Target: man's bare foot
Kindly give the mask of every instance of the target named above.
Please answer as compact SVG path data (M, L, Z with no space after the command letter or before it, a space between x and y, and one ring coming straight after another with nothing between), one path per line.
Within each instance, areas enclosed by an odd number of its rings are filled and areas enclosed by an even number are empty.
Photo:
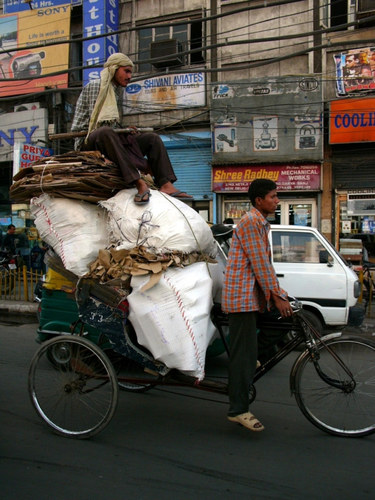
M138 179L135 183L136 188L138 192L138 194L142 194L150 189L146 182L142 179Z
M184 199L193 199L193 196L189 195L186 193L176 189L171 182L166 183L160 187L160 192L167 194L173 197Z

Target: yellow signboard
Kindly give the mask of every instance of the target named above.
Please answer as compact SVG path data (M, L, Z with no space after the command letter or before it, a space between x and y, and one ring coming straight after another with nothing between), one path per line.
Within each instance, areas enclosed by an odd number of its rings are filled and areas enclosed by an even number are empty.
M71 9L70 5L62 5L52 8L48 8L25 11L8 15L0 16L0 97L37 92L47 87L58 88L66 88L68 84L68 73L56 75L51 74L68 69L69 61L69 44L62 44L50 46L43 46L52 41L68 40L70 36L70 15ZM36 48L27 48L36 45L41 45Z

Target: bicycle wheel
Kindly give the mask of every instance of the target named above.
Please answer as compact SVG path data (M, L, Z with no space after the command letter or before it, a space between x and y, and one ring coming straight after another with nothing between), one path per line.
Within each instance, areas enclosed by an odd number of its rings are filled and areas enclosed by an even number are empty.
M98 347L87 340L79 337L65 335L45 342L35 354L30 365L28 382L31 401L37 413L57 434L73 438L88 438L98 433L105 428L111 419L116 409L118 398L118 388L116 374L108 358ZM64 354L59 363L55 359L51 363L51 352Z
M295 368L294 389L297 404L309 421L322 430L331 434L348 437L364 436L375 432L375 344L363 339L353 338L330 339L326 343L342 361L352 374L353 380L322 343L319 347L319 366L323 373L332 379L347 383L344 387L340 388L330 385L320 377L308 352L303 353Z

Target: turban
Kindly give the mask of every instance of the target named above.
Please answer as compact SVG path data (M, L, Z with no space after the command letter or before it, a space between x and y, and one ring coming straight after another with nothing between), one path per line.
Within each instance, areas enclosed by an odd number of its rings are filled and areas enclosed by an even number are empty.
M114 122L119 120L119 114L115 95L113 87L111 83L117 69L121 67L134 66L133 62L125 54L119 53L115 53L108 57L100 76L101 81L99 93L90 119L89 128L87 136L102 122L106 121L110 121Z

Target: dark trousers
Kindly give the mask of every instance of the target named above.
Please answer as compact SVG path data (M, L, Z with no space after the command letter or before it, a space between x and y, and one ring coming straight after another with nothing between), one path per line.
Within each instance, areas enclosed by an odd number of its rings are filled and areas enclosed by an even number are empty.
M262 315L255 311L248 312L228 313L229 329L229 343L230 352L228 368L228 389L230 408L229 406L228 416L235 416L249 411L249 391L255 374L257 359L261 358L269 351L270 347L274 345L284 336L286 332L275 328L262 328ZM258 333L258 325L261 329Z
M111 127L100 127L92 132L81 148L87 151L94 150L98 150L107 158L119 166L123 177L127 185L133 186L136 180L140 179L140 172L145 173L151 172L157 186L160 187L169 181L173 183L177 180L166 149L160 137L156 133L148 132L135 135L129 134L116 133ZM147 156L147 160L143 157Z

